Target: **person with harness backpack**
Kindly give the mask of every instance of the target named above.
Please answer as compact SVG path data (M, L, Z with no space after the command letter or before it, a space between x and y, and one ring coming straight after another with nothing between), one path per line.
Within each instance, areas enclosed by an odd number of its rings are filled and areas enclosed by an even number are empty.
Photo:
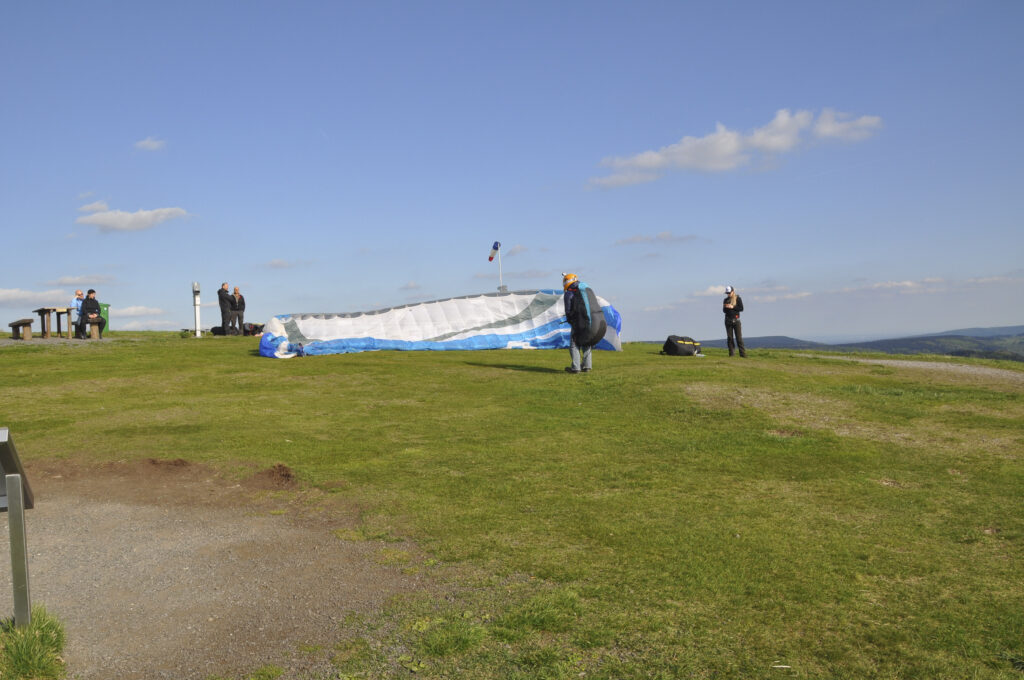
M570 350L571 366L565 368L566 372L573 373L588 372L592 371L592 348L604 337L607 327L603 312L595 294L587 284L580 282L575 274L563 273L564 306L566 314L566 320L571 327L570 342Z
M723 302L723 311L725 315L725 324L727 336L727 344L730 357L734 356L734 352L738 348L740 358L746 358L746 352L742 336L742 328L740 320L740 314L743 310L743 304L742 299L731 285L727 285L725 289L726 296Z

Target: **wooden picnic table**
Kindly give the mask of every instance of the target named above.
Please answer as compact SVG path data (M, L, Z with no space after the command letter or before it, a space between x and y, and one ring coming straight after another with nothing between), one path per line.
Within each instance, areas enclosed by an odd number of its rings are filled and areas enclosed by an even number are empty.
M52 320L54 315L56 316L56 329L57 337L62 337L61 320L61 314L67 315L67 338L71 339L72 323L71 314L74 308L64 307L42 307L32 311L40 316L41 330L41 336L46 339L51 337Z

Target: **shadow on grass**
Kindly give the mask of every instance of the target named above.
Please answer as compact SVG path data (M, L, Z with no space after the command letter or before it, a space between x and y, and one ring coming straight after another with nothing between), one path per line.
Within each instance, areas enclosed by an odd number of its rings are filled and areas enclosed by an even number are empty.
M540 366L505 364L499 364L480 362L474 362L468 361L464 364L471 366L494 368L506 370L546 373L560 373L564 372L564 368L553 368Z

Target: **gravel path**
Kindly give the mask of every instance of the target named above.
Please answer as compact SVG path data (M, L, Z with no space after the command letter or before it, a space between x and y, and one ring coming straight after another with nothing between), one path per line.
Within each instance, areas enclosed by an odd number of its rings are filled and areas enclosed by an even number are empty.
M254 485L233 485L194 465L146 462L80 470L67 463L38 463L25 469L37 503L26 515L32 602L43 605L65 623L68 641L65 658L71 679L179 679L243 675L269 663L288 669L283 678L305 677L310 671L327 670L325 656L295 653L300 645L325 645L327 649L339 639L339 623L348 612L374 612L392 595L426 587L415 577L377 561L377 544L338 540L331 531L344 525L336 514L299 517L299 508L280 509L282 494L254 493L253 486L273 487L274 481L266 476ZM13 612L10 569L0 569L0 612Z
M833 355L801 355L805 356L814 356L818 358L840 360L882 365L897 368L904 368L933 371L995 380L1019 384L1024 384L1024 372L978 365L936 361L920 361L897 359L882 359L853 357Z

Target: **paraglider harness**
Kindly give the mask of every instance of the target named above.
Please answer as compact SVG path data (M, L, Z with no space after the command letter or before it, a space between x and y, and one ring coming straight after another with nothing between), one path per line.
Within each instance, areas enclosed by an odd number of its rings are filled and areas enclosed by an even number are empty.
M572 337L578 347L595 346L604 336L607 329L607 325L603 311L592 288L581 281L570 285L567 290L573 291L570 304L566 311L566 319L572 329Z

